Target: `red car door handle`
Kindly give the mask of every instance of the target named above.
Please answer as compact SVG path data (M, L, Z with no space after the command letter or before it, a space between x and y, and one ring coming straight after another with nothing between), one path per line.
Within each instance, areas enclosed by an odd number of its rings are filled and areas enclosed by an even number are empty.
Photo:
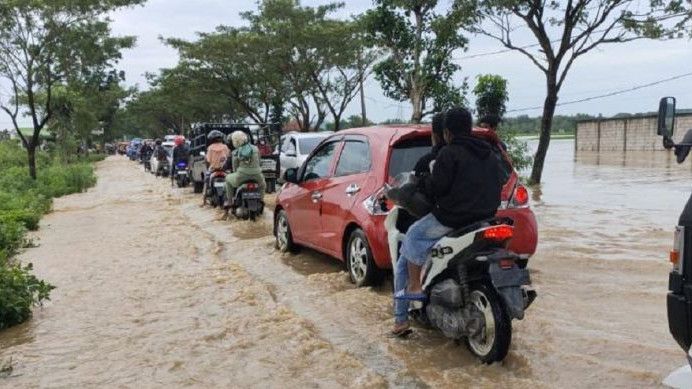
M359 186L355 184L351 184L346 188L345 192L348 196L352 196L359 192L360 191L360 187Z
M314 204L321 200L323 196L321 192L317 191L313 192L311 197Z

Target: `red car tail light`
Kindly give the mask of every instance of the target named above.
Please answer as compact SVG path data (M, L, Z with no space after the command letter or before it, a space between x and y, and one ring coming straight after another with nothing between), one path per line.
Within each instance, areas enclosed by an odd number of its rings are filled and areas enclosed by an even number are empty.
M377 191L372 195L364 200L363 204L365 208L370 215L376 216L387 215L393 207L393 203L385 197L385 194L388 186L384 186Z
M247 189L250 190L257 190L258 186L256 183L247 183L246 186Z
M510 208L524 208L529 206L529 193L526 187L520 184L518 184L515 188L511 201Z
M483 239L499 242L507 241L513 237L513 227L505 224L502 225L494 226L487 229L483 231Z

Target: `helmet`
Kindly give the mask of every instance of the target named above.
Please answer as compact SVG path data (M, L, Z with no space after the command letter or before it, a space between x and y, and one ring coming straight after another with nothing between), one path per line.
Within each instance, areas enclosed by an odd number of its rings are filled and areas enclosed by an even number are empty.
M234 148L238 148L242 146L247 143L248 143L249 140L247 135L245 132L238 130L229 135L227 139L228 143L233 145Z
M207 138L209 142L219 141L223 141L224 137L224 134L220 131L216 130L212 130L207 134Z
M157 145L161 145L162 144L162 140L159 138L158 137L155 141L156 146Z
M175 136L174 142L176 146L180 146L181 145L185 142L185 138L182 136L177 136L176 138Z

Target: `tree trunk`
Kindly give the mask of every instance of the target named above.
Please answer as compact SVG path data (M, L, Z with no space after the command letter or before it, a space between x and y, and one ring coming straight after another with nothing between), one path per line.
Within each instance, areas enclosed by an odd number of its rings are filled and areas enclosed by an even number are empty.
M541 128L538 148L534 158L533 166L530 179L530 184L540 184L544 166L545 159L548 149L551 137L552 123L558 99L558 89L554 77L549 76L547 88L547 95L545 99L541 124Z
M419 124L422 120L423 114L421 101L422 99L420 94L417 90L413 90L411 94L410 100L412 105L413 110L411 120L412 123Z
M33 180L37 180L36 161L36 145L32 141L27 147L27 151L29 170L30 176Z
M333 115L334 121L334 131L337 132L341 129L340 126L341 118L341 114L337 115Z

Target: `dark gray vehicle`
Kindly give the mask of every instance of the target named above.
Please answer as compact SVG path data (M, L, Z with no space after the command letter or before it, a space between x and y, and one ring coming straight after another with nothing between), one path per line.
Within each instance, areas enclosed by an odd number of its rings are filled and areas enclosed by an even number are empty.
M688 387L692 382L692 243L692 197L691 195L681 214L675 230L673 248L670 253L670 260L672 268L669 274L669 282L667 298L667 310L669 329L674 339L687 354L688 366L683 366L665 379L664 384L673 387ZM674 143L673 136L675 127L676 101L672 96L661 99L659 106L658 125L658 135L663 136L663 146L667 149L674 149L678 164L684 162L689 154L692 147L692 129L688 130L680 143Z

